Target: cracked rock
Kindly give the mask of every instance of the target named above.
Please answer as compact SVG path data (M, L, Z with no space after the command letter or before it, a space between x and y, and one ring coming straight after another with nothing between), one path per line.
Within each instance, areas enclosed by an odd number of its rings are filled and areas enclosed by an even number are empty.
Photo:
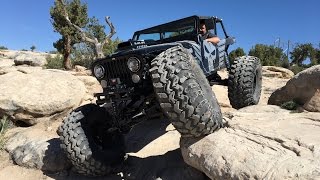
M201 139L182 138L180 142L183 157L186 163L202 171L212 179L316 179L320 177L320 126L319 113L312 113L308 112L300 113L293 113L275 106L253 106L232 112L227 116L229 117L228 126Z

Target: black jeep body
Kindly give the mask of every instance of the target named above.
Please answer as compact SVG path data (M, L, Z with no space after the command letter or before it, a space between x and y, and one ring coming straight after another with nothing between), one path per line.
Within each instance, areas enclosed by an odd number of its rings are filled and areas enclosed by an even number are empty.
M231 106L237 109L258 103L261 90L261 65L259 59L249 56L240 57L231 63L228 57L228 47L235 42L234 38L228 36L223 25L222 20L216 17L198 16L192 16L135 32L131 40L119 44L116 52L105 58L96 60L92 65L92 73L102 85L103 92L95 94L97 98L96 104L88 104L80 107L70 113L59 128L60 138L62 142L61 146L67 154L75 168L80 173L93 176L115 173L124 160L125 150L124 134L129 132L130 128L143 120L167 118L179 133L184 137L200 137L211 133L223 126L222 115L218 102L210 85L218 83L228 85L228 95ZM205 22L208 31L222 39L217 45L207 42L199 33L200 22ZM218 79L217 70L227 69L229 73L228 79L224 80Z
M150 74L151 61L161 53L175 46L182 46L190 51L197 61L206 76L211 77L219 70L225 68L230 69L230 64L228 58L228 46L235 42L234 38L230 38L227 34L223 25L222 20L216 17L198 16L192 16L186 18L160 25L135 32L133 36L129 41L120 43L116 52L108 57L101 59L95 61L92 66L92 72L94 76L98 67L103 68L104 75L100 77L96 77L103 87L103 92L96 94L97 100L96 104L101 105L105 103L111 103L113 108L112 114L116 115L116 121L125 121L119 124L130 124L132 121L132 117L151 107L154 96L154 91ZM200 21L205 21L208 29L213 31L212 33L218 35L217 28L219 25L221 31L219 35L225 41L216 46L201 39L199 32ZM134 72L128 68L128 60L132 58L136 59L139 63L139 68ZM120 104L126 104L120 107Z

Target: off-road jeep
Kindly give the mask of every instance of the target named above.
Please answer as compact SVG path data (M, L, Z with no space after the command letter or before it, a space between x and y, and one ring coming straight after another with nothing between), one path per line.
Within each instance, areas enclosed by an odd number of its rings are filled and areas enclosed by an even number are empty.
M96 104L90 104L82 106L70 113L58 130L62 141L61 145L77 171L87 175L103 175L115 171L124 158L125 150L123 134L127 133L131 127L145 119L158 118L168 118L181 135L197 137L209 134L223 126L221 111L210 84L224 84L228 86L228 94L231 105L237 109L258 103L261 91L261 66L259 58L247 56L241 57L231 62L228 57L228 47L235 42L234 38L228 36L221 19L214 17L191 16L186 18L153 27L135 32L132 39L126 42L120 43L116 52L108 57L96 60L92 65L92 72L103 88L103 92L95 95L97 99ZM199 34L200 21L204 21L208 30L220 37L221 41L216 45L203 40ZM229 73L228 79L221 80L217 74L217 70L227 69Z

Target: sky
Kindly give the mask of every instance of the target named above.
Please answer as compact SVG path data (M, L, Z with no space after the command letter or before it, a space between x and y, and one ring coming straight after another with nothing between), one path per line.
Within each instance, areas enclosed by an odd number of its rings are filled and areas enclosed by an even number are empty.
M132 37L135 31L178 19L192 15L215 16L222 18L225 27L229 35L235 37L237 42L230 49L241 47L247 52L256 44L279 45L285 50L290 40L289 51L297 43L311 43L319 49L320 43L320 0L314 0L218 0L163 0L159 1L149 0L83 0L82 2L87 3L89 17L96 16L100 21L100 23L105 25L104 16L110 16L117 33L112 37L117 37L124 41ZM54 4L54 0L3 0L0 4L0 45L14 50L29 49L32 45L36 45L37 51L50 51L55 50L52 44L60 38L60 34L54 32L52 25L49 11L51 6ZM106 27L106 34L110 30Z

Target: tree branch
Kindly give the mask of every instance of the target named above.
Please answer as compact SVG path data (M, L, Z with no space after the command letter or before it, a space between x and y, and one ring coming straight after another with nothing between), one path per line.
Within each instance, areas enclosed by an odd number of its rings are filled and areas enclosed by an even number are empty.
M116 32L116 31L111 21L110 22L110 17L108 16L106 16L105 19L106 22L110 28L110 33L109 33L101 44L102 44L102 48L106 42L107 44L108 42L111 38Z
M80 33L82 40L87 42L92 43L95 45L95 53L98 58L100 58L104 57L103 48L106 43L108 43L111 38L116 32L114 27L111 21L109 16L106 16L105 19L106 22L110 28L110 32L108 35L107 34L105 38L101 43L96 37L90 38L88 37L83 29L78 26L70 21L68 13L66 9L66 4L65 6L64 0L56 0L62 5L62 9L64 16L65 20L67 21L68 25L73 27Z
M85 32L78 26L70 21L68 13L65 7L66 7L66 6L63 1L64 0L56 0L62 4L64 16L69 26L72 26L78 30L80 34L82 39L85 41L92 43L96 43L99 41L95 38L93 39L86 36Z
M108 16L106 16L105 19L110 28L110 32L107 36L106 38L110 39L116 32L116 31L111 21L110 22L110 17Z

